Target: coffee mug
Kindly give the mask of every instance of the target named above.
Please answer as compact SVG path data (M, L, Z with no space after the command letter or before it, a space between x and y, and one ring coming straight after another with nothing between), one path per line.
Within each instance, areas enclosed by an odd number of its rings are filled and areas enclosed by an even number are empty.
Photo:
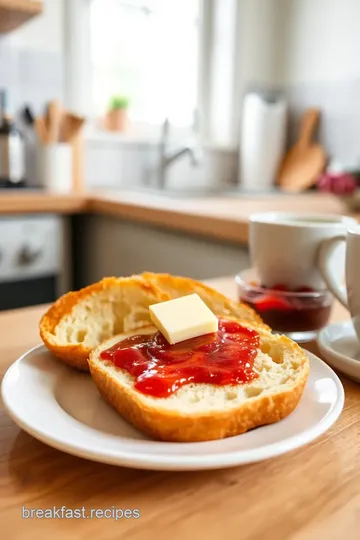
M341 235L345 235L348 229L358 223L355 219L345 216L318 214L275 212L255 214L250 216L249 246L252 264L256 269L262 285L269 288L278 285L282 285L292 290L307 288L315 290L323 290L328 287L318 266L318 251L323 241ZM331 269L331 273L339 282L344 275L345 261L345 247L343 243L337 242L329 257L327 265Z
M322 245L319 251L318 259L320 269L328 287L334 295L350 312L357 335L360 341L360 226L356 225L348 230L347 235L340 235L325 241ZM339 244L346 245L346 262L345 267L346 287L342 287L341 283L333 273L329 263L334 251Z

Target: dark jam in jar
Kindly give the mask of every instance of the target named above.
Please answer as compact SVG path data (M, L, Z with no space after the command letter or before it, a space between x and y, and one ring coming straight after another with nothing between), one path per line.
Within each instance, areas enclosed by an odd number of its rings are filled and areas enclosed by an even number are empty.
M190 339L174 345L168 343L161 333L146 335L136 335L126 339L103 351L100 355L101 359L111 361L117 367L125 370L135 378L134 387L142 393L156 397L167 397L183 386L190 383L207 383L221 386L226 385L247 383L257 378L258 374L254 369L254 363L258 350L260 339L259 335L256 331L242 326L236 322L220 319L217 332Z
M275 331L287 333L294 332L303 332L322 329L327 323L331 314L332 302L328 293L320 293L317 295L315 291L305 287L294 291L289 291L283 286L277 286L270 290L262 289L259 286L251 291L244 291L240 294L239 301L247 303L251 307L259 314L263 321ZM285 294L289 292L293 294Z

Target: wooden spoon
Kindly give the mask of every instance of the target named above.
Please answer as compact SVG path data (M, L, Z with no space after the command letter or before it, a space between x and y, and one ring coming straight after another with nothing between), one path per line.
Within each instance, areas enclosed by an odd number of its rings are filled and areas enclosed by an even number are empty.
M83 129L86 119L69 112L65 112L62 123L60 137L61 141L70 144L72 148L73 164L73 187L74 191L82 191L85 185L84 176L84 158L85 148L84 142Z
M46 117L49 136L49 143L54 143L59 142L61 121L62 119L62 109L60 104L57 100L53 100L48 104Z
M326 154L322 146L313 142L313 136L318 124L320 116L320 110L313 108L307 110L303 116L298 140L285 156L279 170L278 183L281 188L287 191L298 192L306 190L313 185L320 174L324 169L326 165Z
M77 116L73 114L69 113L65 113L63 119L61 127L61 133L60 137L61 141L70 143L74 137L78 134L79 130L81 129L85 122L85 118Z
M49 142L49 134L46 126L45 119L42 117L36 117L35 119L34 117L34 122L35 130L37 134L42 145L47 145Z

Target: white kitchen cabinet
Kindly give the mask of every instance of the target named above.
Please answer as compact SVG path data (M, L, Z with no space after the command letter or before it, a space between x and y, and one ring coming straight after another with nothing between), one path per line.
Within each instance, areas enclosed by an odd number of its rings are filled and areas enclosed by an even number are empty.
M249 266L249 258L247 246L219 241L203 237L176 232L150 226L145 223L138 223L107 216L90 215L82 217L76 226L77 234L76 258L77 262L77 286L83 286L100 279L105 276L122 275L129 275L143 271L166 272L191 277L195 279L206 279L226 275L233 275L237 272Z

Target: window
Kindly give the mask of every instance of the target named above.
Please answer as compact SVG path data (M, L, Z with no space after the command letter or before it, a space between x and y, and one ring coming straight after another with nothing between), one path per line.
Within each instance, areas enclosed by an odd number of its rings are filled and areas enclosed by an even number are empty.
M93 107L97 115L103 115L111 96L118 94L124 95L130 99L130 117L133 122L161 124L167 116L174 126L186 126L191 125L198 100L199 47L199 0L89 0L91 4L91 62Z
M99 120L105 115L110 98L115 95L124 95L129 98L131 105L129 111L131 122L130 139L152 136L159 137L159 126L168 118L175 136L184 137L195 124L205 142L214 145L229 146L236 142L236 126L241 100L239 78L237 71L240 0L65 0L66 54L65 94L67 106L93 120L89 135L98 136Z

